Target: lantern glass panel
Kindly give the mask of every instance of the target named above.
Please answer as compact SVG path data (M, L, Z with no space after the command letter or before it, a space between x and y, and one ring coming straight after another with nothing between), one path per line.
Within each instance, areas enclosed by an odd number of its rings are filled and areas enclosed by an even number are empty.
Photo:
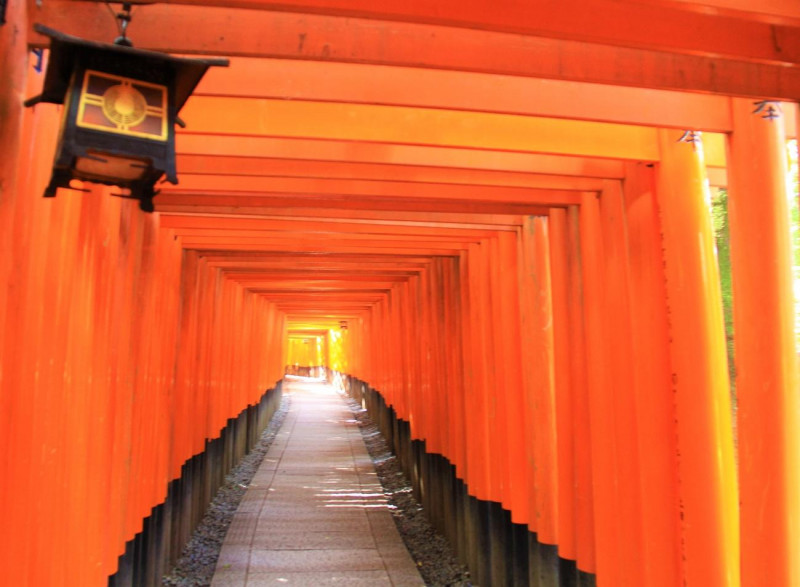
M86 70L81 90L76 125L80 127L161 141L166 141L168 136L167 115L167 90L165 86L92 70Z

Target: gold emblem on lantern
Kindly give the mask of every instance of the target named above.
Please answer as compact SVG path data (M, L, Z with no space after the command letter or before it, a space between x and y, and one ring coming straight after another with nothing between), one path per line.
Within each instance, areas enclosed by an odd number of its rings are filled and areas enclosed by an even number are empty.
M101 72L86 70L81 92L77 120L78 127L162 141L167 140L167 87Z
M106 90L103 96L102 108L105 116L119 127L131 127L140 124L146 116L147 103L143 95L130 84L124 82Z

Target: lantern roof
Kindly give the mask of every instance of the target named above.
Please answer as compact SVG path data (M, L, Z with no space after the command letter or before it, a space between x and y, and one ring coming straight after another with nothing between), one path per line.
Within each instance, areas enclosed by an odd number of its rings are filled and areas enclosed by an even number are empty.
M110 54L117 53L121 58L128 57L146 58L154 63L160 63L164 67L172 67L175 73L175 91L174 104L178 113L210 66L229 66L229 60L222 58L193 58L177 57L164 53L108 43L87 40L72 36L40 24L34 24L34 30L51 38L50 55L42 91L40 95L26 101L25 105L30 106L40 102L63 104L69 85L74 63L81 55L99 52Z

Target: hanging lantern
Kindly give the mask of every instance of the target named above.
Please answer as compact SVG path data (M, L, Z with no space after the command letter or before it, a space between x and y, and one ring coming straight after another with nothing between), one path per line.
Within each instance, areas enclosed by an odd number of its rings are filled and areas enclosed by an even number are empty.
M141 210L153 212L153 197L158 193L154 185L163 178L174 184L178 182L175 161L175 124L181 124L178 113L210 66L228 66L228 59L187 59L131 47L124 35L113 44L82 40L38 24L33 29L51 39L49 59L42 94L26 101L26 107L45 102L65 105L51 179L44 193L44 197L54 197L58 187L69 188L72 179L126 188L130 193L118 195L139 200Z

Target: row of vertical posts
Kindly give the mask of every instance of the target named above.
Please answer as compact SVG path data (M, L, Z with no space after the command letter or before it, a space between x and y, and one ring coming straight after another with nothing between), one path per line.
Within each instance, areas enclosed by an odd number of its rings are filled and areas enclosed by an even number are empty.
M327 350L327 338L322 336L322 331L318 334L294 333L289 329L287 348L286 370L288 374L308 376L319 372L321 368L330 363Z
M0 440L3 451L0 490L0 559L4 583L11 585L104 585L117 568L118 558L155 507L164 501L169 483L180 477L184 463L205 450L207 440L217 438L223 428L281 378L283 371L284 318L271 303L247 292L196 253L183 250L171 231L159 227L158 216L139 213L135 202L108 196L116 190L90 186L87 192L60 193L54 201L40 197L49 175L60 115L52 108L21 109L22 95L33 95L25 86L26 49L22 43L13 49L12 82L0 92L1 103L13 106L10 115L3 109L0 133L3 155L0 171L0 274L4 280L0 295Z
M228 474L259 441L264 430L281 404L282 387L279 383L274 389L267 390L259 402L248 406L235 418L230 418L221 433L212 440L207 440L203 451L184 462L179 477L169 482L165 499L150 511L150 515L144 520L142 530L131 540L127 541L124 554L120 556L116 572L109 578L108 587L133 587L162 585L164 574L169 573L206 514L208 507L225 481Z
M679 141L680 131L659 131L659 164L628 163L624 181L606 181L601 192L583 193L580 206L552 209L548 216L525 217L517 228L472 244L458 257L433 257L425 270L389 292L364 320L353 324L348 343L350 372L373 387L428 452L445 457L476 500L502 505L513 523L525 524L539 543L557 545L560 556L595 576L600 586L716 587L800 585L800 400L797 378L789 223L785 177L785 140L781 123L753 113L750 101L734 99L734 131L728 139L730 221L734 302L737 412L733 410L719 278L700 140Z

